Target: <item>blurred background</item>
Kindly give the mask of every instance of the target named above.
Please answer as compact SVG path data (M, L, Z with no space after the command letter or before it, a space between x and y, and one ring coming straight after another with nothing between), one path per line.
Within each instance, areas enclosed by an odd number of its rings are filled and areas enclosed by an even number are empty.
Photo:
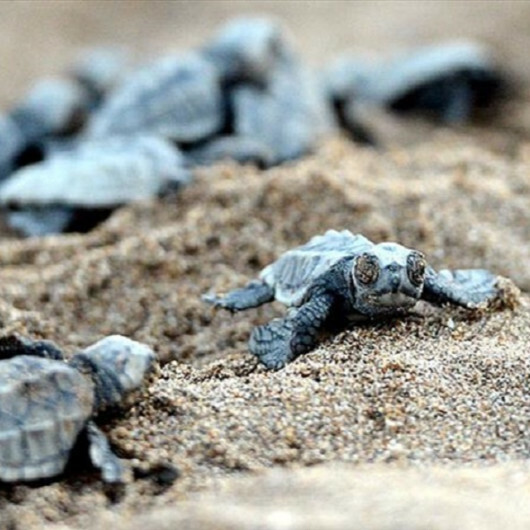
M253 13L273 15L285 21L303 58L319 66L344 49L384 51L451 38L470 37L479 39L493 46L499 53L509 68L526 79L530 77L528 54L530 47L530 2L522 1L376 1L288 0L278 1L194 0L190 1L142 0L18 0L0 2L0 63L2 67L0 87L0 105L10 104L33 81L44 75L59 72L72 62L80 50L95 44L124 44L141 58L200 44L222 23L235 14Z

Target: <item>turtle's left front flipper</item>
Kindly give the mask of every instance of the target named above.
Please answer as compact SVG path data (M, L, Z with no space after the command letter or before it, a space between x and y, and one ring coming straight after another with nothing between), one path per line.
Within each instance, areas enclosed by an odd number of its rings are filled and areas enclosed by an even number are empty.
M101 471L101 475L104 482L110 484L121 484L125 482L125 470L121 461L113 452L105 435L93 421L89 421L86 427L89 446L89 454L92 464Z
M439 303L450 303L470 309L486 307L498 297L499 291L497 287L499 277L484 269L476 269L444 270L437 272L431 268L426 270L424 289L421 297L430 302Z
M272 370L278 370L297 357L311 350L316 344L320 330L330 314L334 299L329 293L315 293L298 309L291 309L287 317L275 319L265 325L256 327L252 332L249 343L249 349L266 367Z

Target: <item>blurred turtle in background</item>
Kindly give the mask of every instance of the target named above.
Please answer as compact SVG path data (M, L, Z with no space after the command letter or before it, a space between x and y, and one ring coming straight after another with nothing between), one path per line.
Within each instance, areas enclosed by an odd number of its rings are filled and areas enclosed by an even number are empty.
M280 66L273 72L267 85L263 88L250 85L235 86L229 95L233 122L232 126L235 134L239 136L253 138L268 148L272 155L271 165L297 159L311 151L323 137L332 133L335 127L335 121L331 108L326 100L325 94L315 75L311 70L300 64L294 64L290 66Z
M397 112L422 111L445 123L457 123L468 120L476 109L494 104L504 80L485 49L474 43L453 43L430 47L386 61L371 63L347 56L335 61L321 78L303 63L293 47L290 36L277 20L261 17L240 17L230 21L202 46L188 52L168 55L131 69L124 51L117 48L97 48L85 53L70 69L65 77L40 81L16 106L0 118L0 182L0 205L19 208L18 212L8 212L7 223L28 236L74 230L87 231L109 215L116 206L163 193L166 172L181 184L189 181L192 168L228 159L265 168L296 159L311 152L322 138L333 133L340 123L356 140L370 144L377 141L371 129L362 123L360 108L377 107ZM159 146L147 155L137 146L147 137ZM119 192L120 185L128 192Z
M171 189L176 189L190 181L191 175L178 148L166 139L153 135L137 135L117 136L96 140L88 140L70 148L59 151L42 162L24 167L14 173L0 185L0 205L16 209L7 213L11 224L28 235L41 235L78 229L83 226L85 232L105 218L118 206L134 201L149 199Z
M155 134L168 139L178 144L192 144L213 135L222 129L224 120L220 79L216 70L211 64L197 53L192 52L163 57L135 71L128 76L115 88L97 111L92 116L84 134L85 138L102 138L115 135L148 134Z
M41 160L44 156L43 152L45 143L52 138L66 138L73 135L82 127L90 106L90 97L84 87L72 79L62 78L61 77L44 79L34 84L28 93L9 111L0 117L0 181L6 178L12 172L19 167Z
M211 61L220 73L226 106L225 136L222 141L211 140L212 148L206 143L198 154L192 153L192 160L205 160L211 163L231 157L240 162L252 162L259 166L264 167L295 159L310 152L321 138L333 130L335 122L324 92L315 74L303 64L292 45L290 37L280 23L273 19L257 17L240 17L226 24L202 50L203 55Z
M397 55L387 60L369 61L351 54L338 57L323 74L327 92L337 112L341 124L355 136L362 128L359 118L364 107L379 107L395 113L418 113L448 125L460 124L469 121L482 110L491 109L506 93L508 80L486 47L474 42L449 42L416 49L410 52Z

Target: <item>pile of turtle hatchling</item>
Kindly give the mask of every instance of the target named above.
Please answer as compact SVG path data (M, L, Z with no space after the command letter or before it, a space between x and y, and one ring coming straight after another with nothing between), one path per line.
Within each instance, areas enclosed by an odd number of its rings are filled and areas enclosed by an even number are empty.
M40 80L16 106L0 117L0 207L5 211L8 224L25 235L40 235L70 231L87 231L106 218L116 207L137 200L151 198L191 182L193 167L230 159L264 168L298 158L311 151L320 139L342 127L357 141L374 143L378 141L359 118L366 107L377 107L393 112L419 111L446 123L465 122L479 107L491 107L506 85L486 49L475 43L451 43L424 48L386 60L368 61L350 54L340 57L321 72L313 71L301 61L280 23L266 18L238 18L228 23L200 49L172 54L133 68L122 49L96 49L83 55L65 76Z

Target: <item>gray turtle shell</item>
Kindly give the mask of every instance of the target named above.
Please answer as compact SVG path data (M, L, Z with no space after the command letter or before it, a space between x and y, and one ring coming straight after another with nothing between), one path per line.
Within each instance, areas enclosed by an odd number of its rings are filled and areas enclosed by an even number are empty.
M126 77L108 97L101 107L96 111L88 125L87 134L93 137L137 133L149 133L158 134L176 142L187 143L198 141L211 135L222 127L224 116L220 79L216 70L210 62L195 53L164 57Z
M386 103L399 98L411 90L440 76L447 75L459 70L474 69L490 70L494 68L493 60L486 48L476 43L475 42L451 42L441 45L435 45L419 49L412 53L398 57L384 64L371 85L367 97Z
M373 248L374 244L364 236L352 234L349 230L338 231L329 229L325 234L313 237L308 243L290 250L285 253L276 261L266 267L260 274L260 279L268 285L275 289L275 299L289 306L296 306L300 304L310 284L319 276L344 257L357 255Z
M0 187L0 204L9 204L33 206L56 205L64 205L88 207L113 207L133 201L152 198L169 186L183 184L189 181L190 173L184 166L184 158L178 149L167 140L154 136L138 135L127 137L118 137L85 141L70 149L58 152L43 162L21 168L10 176Z
M335 125L333 116L322 87L312 71L298 64L283 68L278 68L271 77L269 84L265 89L248 85L235 88L231 96L234 118L234 130L237 135L254 138L270 148L274 156L273 164L295 159L309 152L321 138L332 131Z
M8 360L0 361L0 480L7 482L22 480L31 480L50 477L62 472L67 462L69 454L80 432L92 414L94 395L91 383L76 370L63 362L23 355Z
M400 53L386 60L372 61L353 55L345 55L335 60L325 73L325 83L330 96L339 99L355 98L360 101L383 105L388 104L420 86L441 76L468 69L494 70L495 66L493 59L487 48L477 43L469 41L455 41L446 43L423 47L410 51Z

